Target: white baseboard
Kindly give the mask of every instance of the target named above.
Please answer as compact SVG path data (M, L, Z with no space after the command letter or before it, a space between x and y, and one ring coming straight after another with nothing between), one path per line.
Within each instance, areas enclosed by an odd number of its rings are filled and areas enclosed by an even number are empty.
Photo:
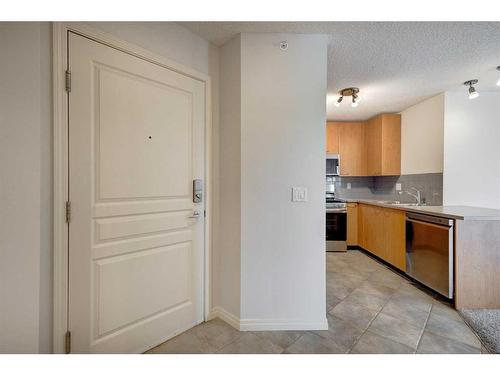
M262 319L240 319L219 306L213 308L209 315L209 319L220 318L233 327L241 331L268 331L291 330L328 330L328 322L325 316L324 320L316 321L304 321L284 320Z
M209 315L209 320L216 318L219 318L227 323L237 330L240 330L240 319L220 306L215 306L211 311Z
M300 331L304 330L328 330L328 322L326 318L322 321L303 321L283 320L261 319L246 319L240 320L240 331L269 331L292 330Z

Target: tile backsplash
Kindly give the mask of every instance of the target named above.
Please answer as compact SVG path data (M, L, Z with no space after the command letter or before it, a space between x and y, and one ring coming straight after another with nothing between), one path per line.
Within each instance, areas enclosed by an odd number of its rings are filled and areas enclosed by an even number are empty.
M342 199L366 199L400 201L406 203L415 202L415 198L405 193L399 195L396 189L396 184L400 182L402 191L408 190L413 187L421 191L422 201L429 205L442 205L443 185L443 173L429 173L427 174L418 174L395 176L355 177L326 177L332 179L335 186L335 196ZM350 183L350 189L347 188Z

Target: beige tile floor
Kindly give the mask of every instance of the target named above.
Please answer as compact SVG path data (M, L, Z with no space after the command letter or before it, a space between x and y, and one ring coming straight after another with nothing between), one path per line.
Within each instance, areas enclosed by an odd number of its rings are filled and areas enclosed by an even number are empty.
M485 352L479 340L454 309L443 303L394 271L361 252L352 250L345 253L327 253L327 271L326 275L327 289L327 316L330 328L324 331L286 331L240 332L219 319L203 323L176 337L152 349L146 353L252 353L256 354L303 353L476 353Z

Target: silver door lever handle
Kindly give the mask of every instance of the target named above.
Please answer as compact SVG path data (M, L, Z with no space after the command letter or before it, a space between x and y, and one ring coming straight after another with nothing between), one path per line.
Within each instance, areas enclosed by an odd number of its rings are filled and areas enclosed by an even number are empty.
M196 219L200 217L200 212L198 211L194 211L192 215L187 218L189 218Z

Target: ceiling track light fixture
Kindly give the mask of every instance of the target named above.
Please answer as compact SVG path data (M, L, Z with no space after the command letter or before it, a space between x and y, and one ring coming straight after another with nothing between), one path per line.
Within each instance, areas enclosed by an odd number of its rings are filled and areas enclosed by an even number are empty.
M479 95L479 94L476 90L473 85L477 84L478 82L477 78L472 80L469 80L465 82L464 81L464 85L469 86L468 92L469 94L469 99L474 99L478 97Z
M345 96L351 96L352 98L351 106L353 107L357 107L361 99L358 95L359 93L359 88L353 87L349 87L351 88L346 88L339 91L340 96L338 99L334 104L337 107L339 107L342 101Z

